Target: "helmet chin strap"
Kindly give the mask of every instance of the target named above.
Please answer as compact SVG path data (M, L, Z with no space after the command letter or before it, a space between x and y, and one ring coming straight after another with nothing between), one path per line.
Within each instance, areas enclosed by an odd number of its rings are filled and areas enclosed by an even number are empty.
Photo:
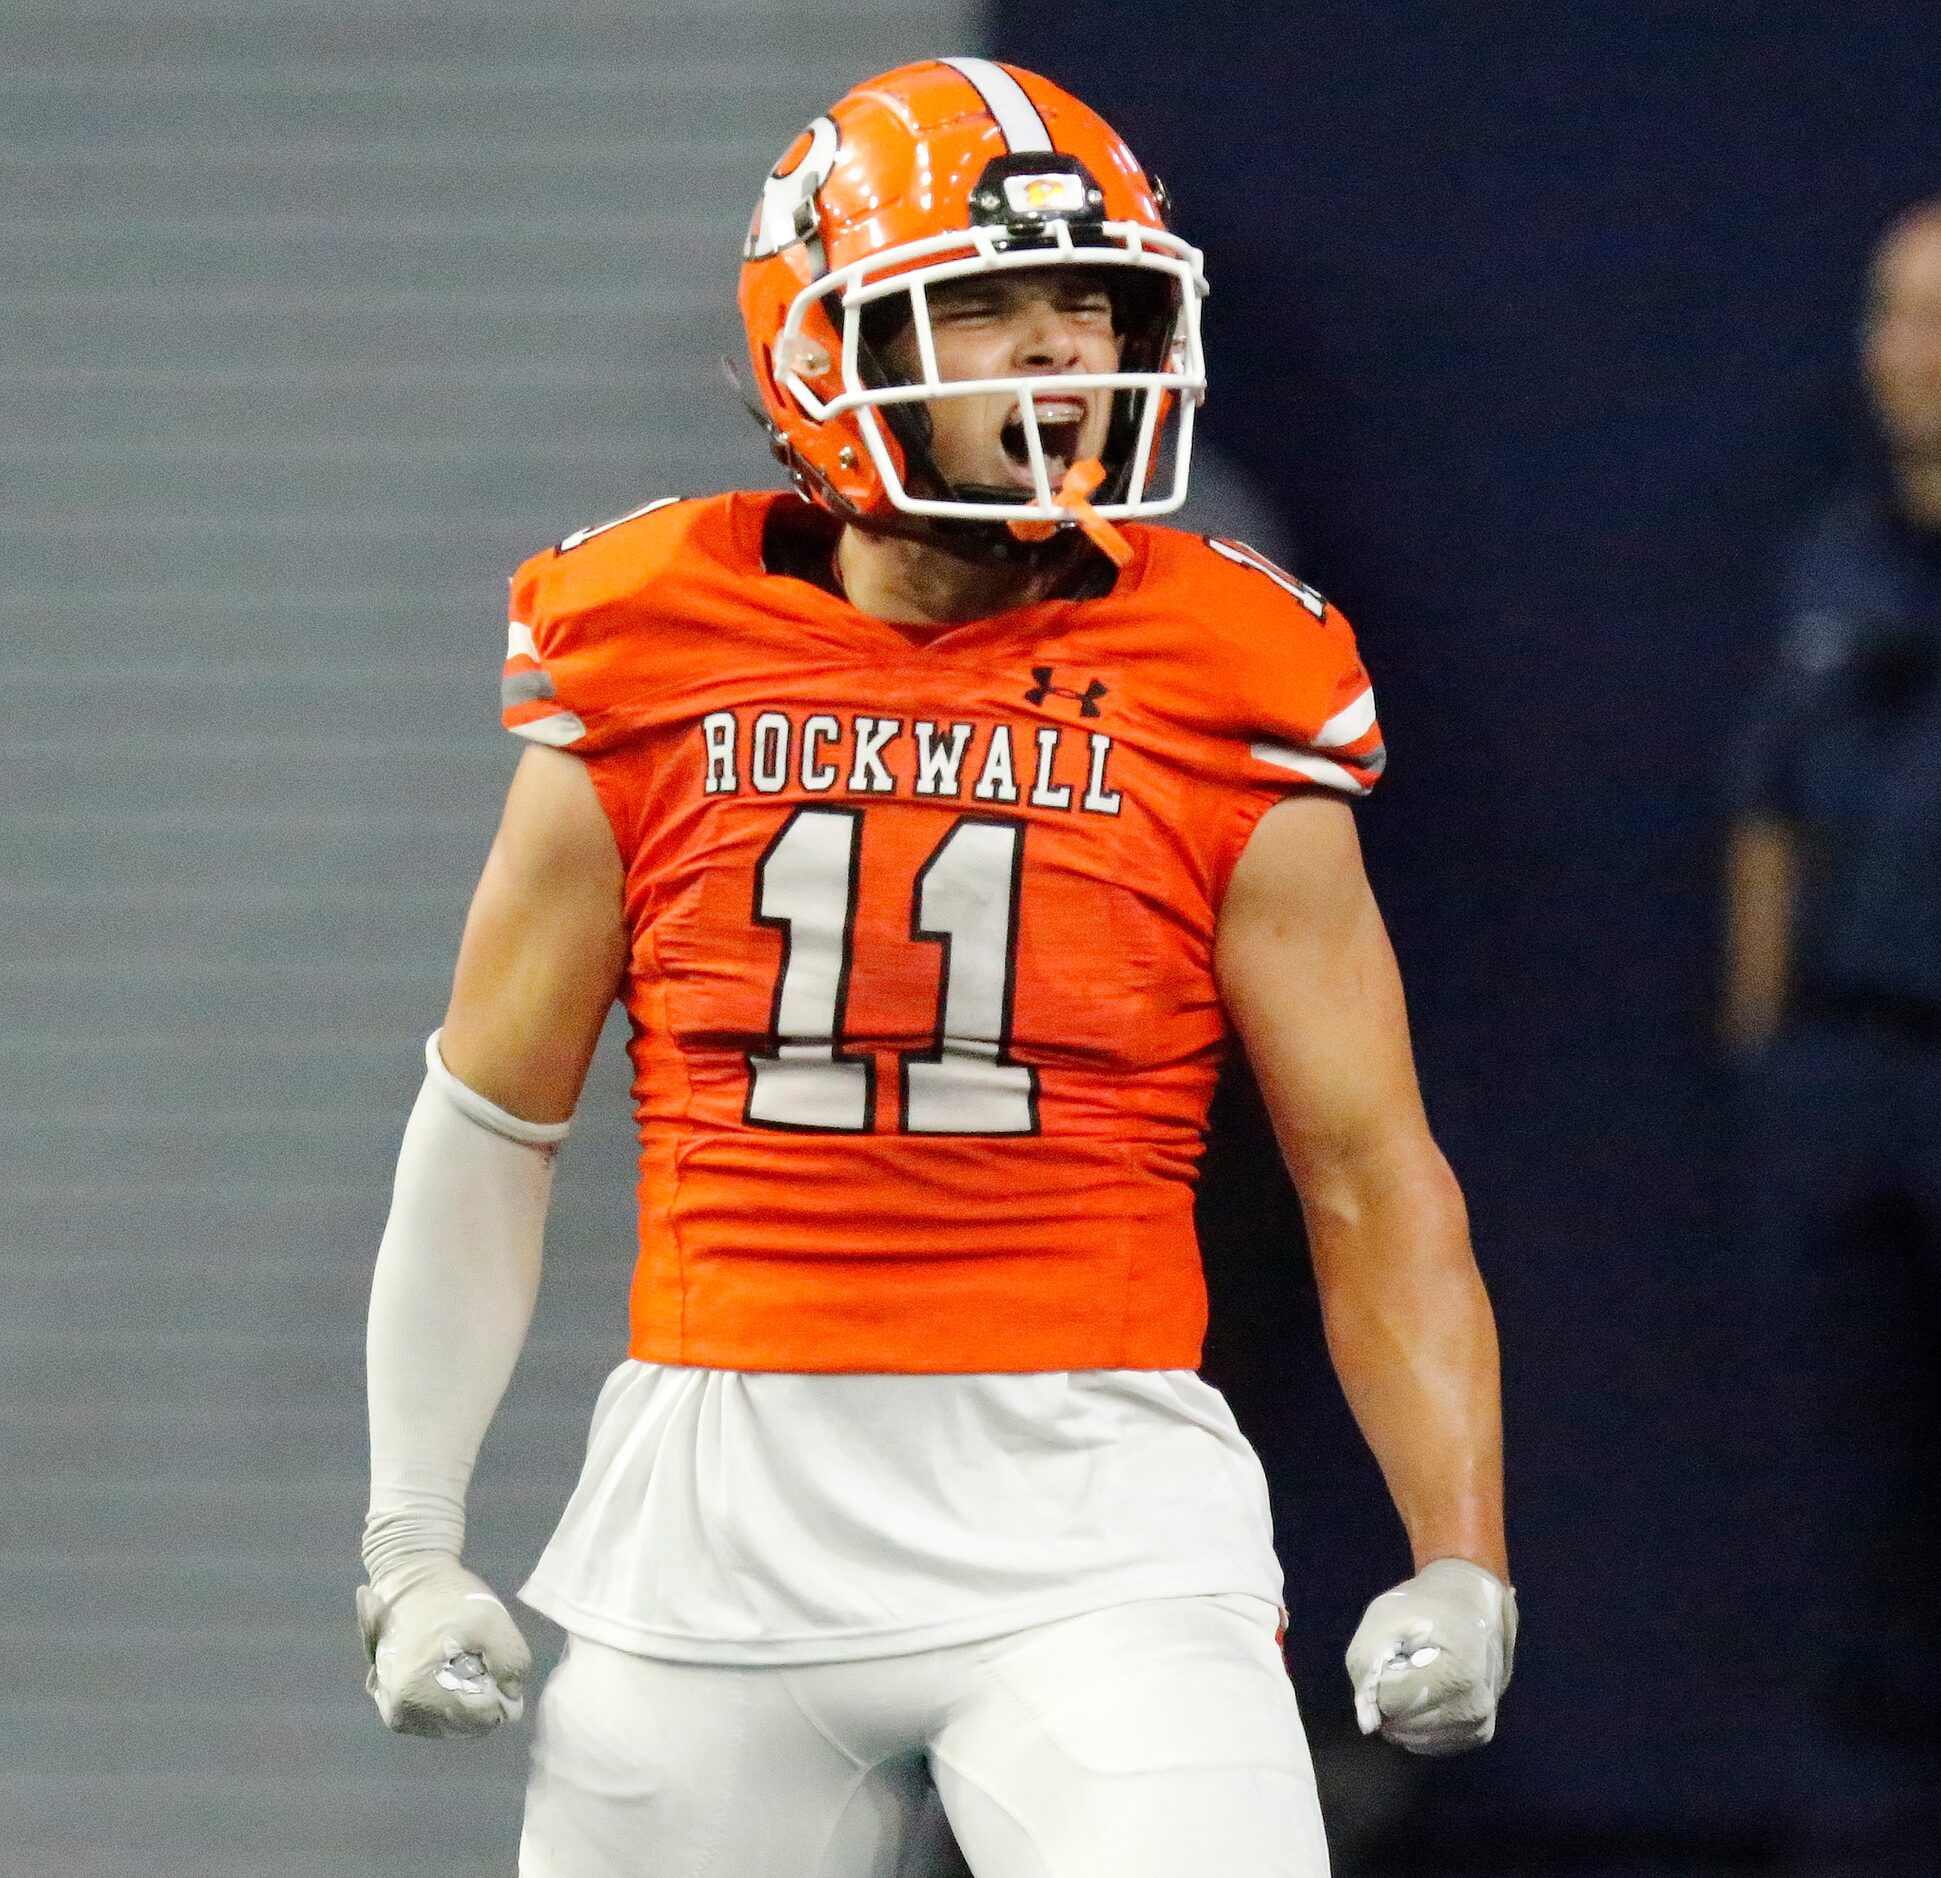
M1085 458L1071 465L1054 496L1054 503L1071 515L1086 538L1117 566L1123 567L1132 559L1133 549L1120 531L1094 509L1088 499L1106 478L1105 466L1095 458ZM1054 535L1060 523L1041 520L1017 520L1005 524L1010 533L1025 542L1041 541Z

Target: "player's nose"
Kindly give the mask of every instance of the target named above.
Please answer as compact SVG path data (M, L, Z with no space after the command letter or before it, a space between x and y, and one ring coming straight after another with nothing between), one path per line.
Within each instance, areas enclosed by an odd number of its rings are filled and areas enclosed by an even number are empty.
M1019 312L1013 359L1018 369L1036 372L1058 372L1080 369L1083 363L1082 326L1078 319L1049 296L1033 296Z

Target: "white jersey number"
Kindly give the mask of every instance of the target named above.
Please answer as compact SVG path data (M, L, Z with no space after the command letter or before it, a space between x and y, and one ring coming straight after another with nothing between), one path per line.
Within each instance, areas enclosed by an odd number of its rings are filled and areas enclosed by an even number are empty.
M1008 1060L1024 838L1024 824L1000 817L960 816L920 869L914 882L911 937L940 943L944 961L934 1046L900 1061L900 1128L909 1133L999 1135L1034 1133L1037 1125L1037 1071ZM844 1051L842 1037L852 956L862 810L800 809L785 823L757 865L755 919L783 930L784 954L775 994L769 1052L749 1055L748 1121L766 1127L866 1133L873 1125L874 1064Z
M873 1117L874 1070L869 1060L842 1056L837 1043L846 1002L856 898L856 856L862 812L853 810L812 810L794 814L767 848L757 869L756 920L782 929L784 950L771 1017L772 1055L751 1056L747 1120L773 1127L867 1132Z
M1296 600L1317 619L1325 619L1328 603L1317 590L1279 566L1260 552L1233 538L1206 537L1208 546L1228 560L1262 574Z

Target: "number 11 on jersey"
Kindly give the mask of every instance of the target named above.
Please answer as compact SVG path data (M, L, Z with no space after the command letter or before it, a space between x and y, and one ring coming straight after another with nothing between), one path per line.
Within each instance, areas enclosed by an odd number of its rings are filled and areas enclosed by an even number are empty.
M941 945L943 960L933 1047L899 1061L900 1128L907 1133L1001 1135L1034 1133L1037 1125L1037 1072L1009 1058L1025 824L1005 818L967 815L958 819L918 871L912 886L910 937ZM782 931L783 959L772 1009L770 1050L750 1056L746 1119L757 1126L830 1132L869 1132L874 1120L875 1062L844 1050L842 1032L852 962L863 810L804 808L792 815L766 849L756 871L755 920Z

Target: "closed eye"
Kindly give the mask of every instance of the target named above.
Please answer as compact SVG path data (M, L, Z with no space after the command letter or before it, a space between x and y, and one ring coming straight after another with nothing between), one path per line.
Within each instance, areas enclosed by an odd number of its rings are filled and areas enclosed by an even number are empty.
M961 325L998 317L1004 308L996 298L954 298L942 305L933 304L931 314L933 325Z

